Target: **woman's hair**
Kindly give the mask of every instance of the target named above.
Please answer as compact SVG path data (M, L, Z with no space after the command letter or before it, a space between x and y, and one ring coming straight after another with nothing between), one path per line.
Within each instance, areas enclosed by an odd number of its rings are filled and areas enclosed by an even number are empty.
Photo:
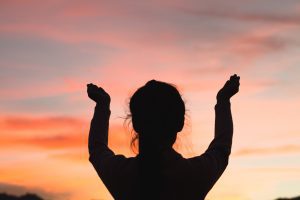
M185 117L185 104L175 86L161 81L153 80L149 81L135 92L130 99L129 105L131 120L135 134L136 134L132 140L131 145L134 146L137 139L138 141L138 149L139 153L138 158L139 171L138 169L139 177L138 192L141 199L160 199L162 192L163 184L163 180L161 172L162 164L161 150L172 147L176 139L177 133L181 131L184 125Z
M133 128L136 134L131 143L133 146L135 140L139 140L139 153L142 153L141 150L150 148L151 151L155 150L154 148L159 147L172 146L176 139L177 133L181 131L184 125L185 105L180 94L174 85L159 81L153 80L149 81L135 92L130 99L129 105L132 121Z

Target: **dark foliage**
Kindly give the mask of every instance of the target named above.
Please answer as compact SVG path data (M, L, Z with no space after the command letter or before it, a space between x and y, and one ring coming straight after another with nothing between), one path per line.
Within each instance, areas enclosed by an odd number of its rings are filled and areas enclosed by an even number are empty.
M29 193L19 196L12 195L4 193L0 193L0 200L45 200L38 196L39 195Z
M275 200L300 200L300 196L292 198L278 198Z

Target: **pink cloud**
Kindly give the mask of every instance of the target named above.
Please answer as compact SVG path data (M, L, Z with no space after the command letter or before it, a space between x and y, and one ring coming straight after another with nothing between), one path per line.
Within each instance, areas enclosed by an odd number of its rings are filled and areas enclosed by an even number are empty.
M229 7L223 6L225 7L217 7L220 5L213 2L208 6L204 7L196 8L189 7L183 4L177 4L177 9L187 13L199 16L206 16L223 19L229 19L238 20L243 23L252 22L265 22L281 24L298 24L300 17L296 10L292 10L288 13L279 12L275 9L271 10L272 9L264 9L264 12L257 10L250 10L246 9L240 5L238 1L230 1L229 4L234 4L241 9L229 10ZM298 7L295 4L294 7Z
M74 78L68 77L58 77L50 80L46 80L41 83L35 84L34 80L31 84L29 84L23 85L21 90L19 87L13 86L8 87L0 89L0 95L10 100L19 100L31 98L48 97L60 95L63 95L75 93L82 91L85 91L87 82L83 79Z
M64 8L60 14L61 16L65 18L69 18L71 20L80 20L89 18L100 17L115 17L126 16L127 13L128 15L128 8L120 6L120 5L103 1L101 2L97 2L89 3L77 1L78 2L73 2Z
M236 53L255 59L261 55L265 55L270 52L281 50L286 47L286 42L283 40L279 40L278 36L283 33L292 30L298 26L295 24L279 24L277 25L266 25L249 31L243 34L238 35L234 35L228 42L229 49Z

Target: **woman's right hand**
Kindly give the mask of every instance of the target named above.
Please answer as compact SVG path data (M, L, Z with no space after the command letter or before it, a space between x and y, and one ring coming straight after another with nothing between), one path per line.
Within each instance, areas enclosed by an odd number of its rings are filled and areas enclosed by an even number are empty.
M230 77L230 78L225 84L222 89L221 88L217 95L217 100L220 101L229 101L229 99L233 96L239 91L239 87L240 83L239 84L240 77L235 74L234 75Z
M109 106L111 100L109 95L103 88L99 87L98 86L91 83L89 84L87 84L87 89L88 97L94 101L98 104L101 104L105 106Z

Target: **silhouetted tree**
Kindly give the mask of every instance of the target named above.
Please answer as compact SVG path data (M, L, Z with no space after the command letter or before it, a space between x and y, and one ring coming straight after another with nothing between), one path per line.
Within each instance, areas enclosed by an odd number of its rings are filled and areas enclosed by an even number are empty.
M278 198L275 200L300 200L300 196L292 198Z
M12 195L4 193L0 193L0 200L45 200L43 199L37 195L35 194L29 193L19 196Z

